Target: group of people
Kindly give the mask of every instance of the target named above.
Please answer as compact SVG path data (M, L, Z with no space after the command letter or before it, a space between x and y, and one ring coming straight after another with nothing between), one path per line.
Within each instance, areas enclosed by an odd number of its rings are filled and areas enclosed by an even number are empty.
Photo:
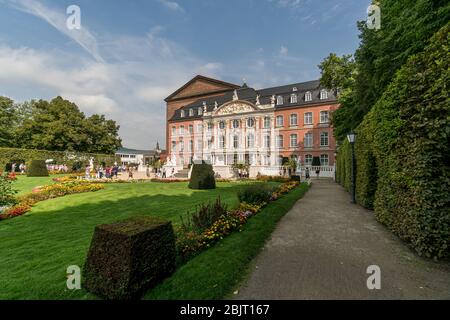
M20 163L18 166L17 163L12 163L11 168L11 173L13 173L17 172L17 168L21 174L25 173L26 169L26 165L24 163Z
M118 177L118 173L123 169L116 165L112 166L107 166L103 167L102 165L98 165L98 166L94 168L89 165L86 165L85 171L85 175L86 179L94 178L99 179L104 179L102 178L111 179L116 178Z
M63 173L67 173L69 170L68 166L64 164L65 165L60 165L48 164L47 167L48 171Z

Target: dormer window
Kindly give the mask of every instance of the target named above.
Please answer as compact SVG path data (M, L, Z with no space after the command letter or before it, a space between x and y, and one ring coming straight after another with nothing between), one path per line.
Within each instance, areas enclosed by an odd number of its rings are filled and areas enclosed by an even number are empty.
M282 96L278 96L277 99L277 105L282 105L283 103L283 97Z
M293 87L292 91L295 92L299 91L298 90L297 87Z
M203 113L203 109L204 108L200 107L198 109L198 115L202 115Z
M183 110L180 111L180 115L183 119L185 116L185 111Z
M190 117L194 116L194 110L193 109L189 109L189 115Z
M307 102L312 101L312 93L308 91L307 93L306 91L305 97L305 101Z
M291 94L290 102L293 103L297 103L297 95L295 94Z
M321 100L328 99L328 93L324 88L322 91L321 89L320 98Z

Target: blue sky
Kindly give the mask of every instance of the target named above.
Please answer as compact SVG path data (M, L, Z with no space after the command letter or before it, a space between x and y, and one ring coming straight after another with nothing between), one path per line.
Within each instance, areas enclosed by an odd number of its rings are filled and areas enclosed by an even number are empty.
M85 114L101 113L117 121L121 126L120 132L125 146L133 148L154 148L156 141L165 142L165 105L163 99L194 76L200 74L239 84L245 79L249 86L260 88L316 79L320 76L317 64L332 51L338 54L353 53L358 45L357 20L365 20L367 7L371 1L351 0L162 0L57 0L0 0L0 93L17 101L36 99L50 99L59 95L77 103ZM81 9L81 30L68 30L66 26L66 7L77 4Z

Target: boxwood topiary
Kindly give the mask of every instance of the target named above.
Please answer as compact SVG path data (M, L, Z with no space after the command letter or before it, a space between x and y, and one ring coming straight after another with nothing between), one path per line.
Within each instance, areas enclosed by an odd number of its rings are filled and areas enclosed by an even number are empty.
M117 299L122 300L137 299L160 280L169 275L175 270L176 253L175 244L175 238L171 222L165 221L155 217L135 217L130 219L106 225L96 226L84 269L84 275L83 286L89 291L107 299Z
M200 164L194 164L192 170L189 186L190 189L215 189L216 185L215 176L212 165L204 163Z
M49 173L47 169L46 164L44 160L32 160L27 170L27 176L30 177L45 177L49 176Z

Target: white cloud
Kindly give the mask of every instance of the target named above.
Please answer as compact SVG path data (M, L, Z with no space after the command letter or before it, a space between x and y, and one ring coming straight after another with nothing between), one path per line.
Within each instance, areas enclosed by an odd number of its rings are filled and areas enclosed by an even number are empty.
M99 52L98 44L96 39L86 26L82 24L80 30L75 29L73 30L69 30L66 25L67 16L64 14L65 12L56 10L48 7L36 0L4 0L13 7L21 11L31 14L44 20L54 27L56 29L78 43L81 47L96 59L98 61L102 63L103 59Z
M167 8L174 11L184 12L184 10L178 3L174 1L164 0L159 0L160 4L161 3Z

